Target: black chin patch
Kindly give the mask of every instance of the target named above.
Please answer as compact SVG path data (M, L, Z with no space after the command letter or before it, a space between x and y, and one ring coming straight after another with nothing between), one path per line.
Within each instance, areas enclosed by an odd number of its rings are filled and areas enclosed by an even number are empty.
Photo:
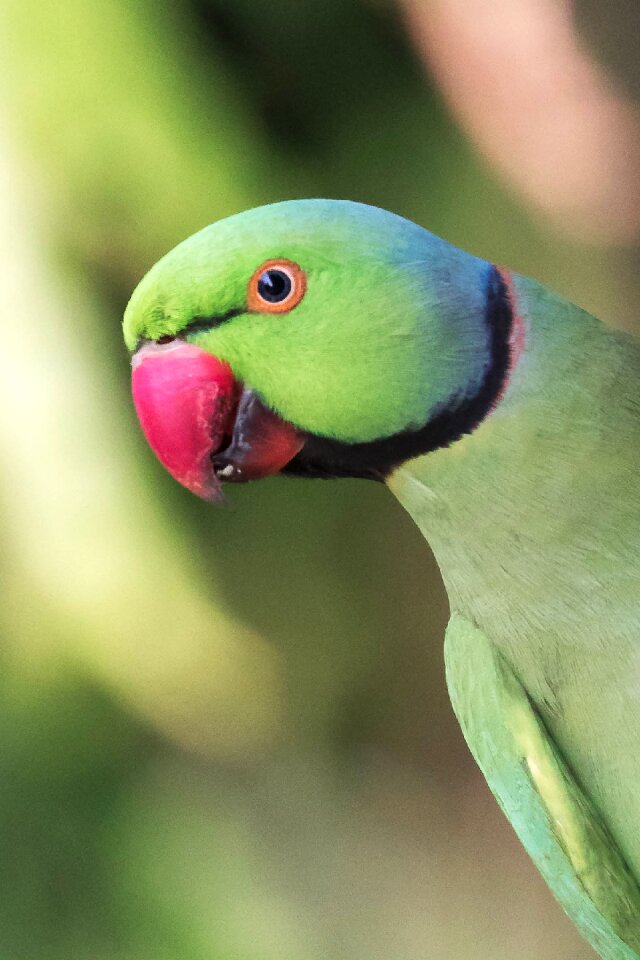
M475 395L461 401L457 395L450 396L439 410L420 429L401 431L391 436L368 442L352 444L309 434L302 449L281 472L288 475L322 478L355 477L383 481L398 466L408 460L452 444L475 429L487 415L498 398L506 380L510 361L510 337L513 320L512 304L507 286L498 268L491 264L487 276L485 321L490 333L490 361L483 382Z

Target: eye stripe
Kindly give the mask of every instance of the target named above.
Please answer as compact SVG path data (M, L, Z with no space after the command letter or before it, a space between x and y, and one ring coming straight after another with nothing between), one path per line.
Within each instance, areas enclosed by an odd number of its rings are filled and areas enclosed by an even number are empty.
M231 308L223 314L214 314L207 316L196 316L175 334L175 338L183 338L192 333L205 332L216 328L228 321L247 312L280 313L290 312L300 301L306 292L306 276L303 270L292 261L282 259L265 261L254 273L247 288L247 307ZM258 285L264 274L272 270L281 272L286 275L291 285L284 298L271 302L261 296L258 291ZM145 338L141 338L136 346L136 351Z
M196 317L192 320L180 331L178 335L185 335L192 332L204 331L216 328L231 319L242 314L246 311L241 308L234 308L221 315L202 316Z

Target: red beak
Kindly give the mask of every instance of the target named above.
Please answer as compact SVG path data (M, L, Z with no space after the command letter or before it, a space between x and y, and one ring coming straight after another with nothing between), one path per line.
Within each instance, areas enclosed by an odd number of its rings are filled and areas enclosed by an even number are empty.
M237 482L259 478L277 472L297 454L305 439L288 423L266 408L254 393L245 389L236 380L229 365L196 346L177 339L165 344L145 343L134 355L132 361L132 388L134 404L147 441L160 461L176 480L200 497L217 503L222 500L221 479Z

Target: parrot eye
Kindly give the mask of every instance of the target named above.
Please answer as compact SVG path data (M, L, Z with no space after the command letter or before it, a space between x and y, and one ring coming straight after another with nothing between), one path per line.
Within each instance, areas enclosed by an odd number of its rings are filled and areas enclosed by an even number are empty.
M288 312L300 302L306 290L306 276L300 267L293 261L283 260L269 260L256 270L249 282L247 294L248 309L257 312L280 313Z
M264 300L270 303L276 303L283 302L289 296L292 286L292 282L290 276L284 271L275 269L271 269L264 272L260 277L257 284L257 291L259 296Z

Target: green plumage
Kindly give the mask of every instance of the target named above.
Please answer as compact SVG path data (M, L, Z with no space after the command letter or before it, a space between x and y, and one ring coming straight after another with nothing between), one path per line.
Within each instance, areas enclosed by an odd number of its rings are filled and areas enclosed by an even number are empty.
M453 612L446 643L447 673L453 704L470 747L497 798L558 899L603 958L630 960L640 954L640 345L524 277L508 277L512 318L508 368L489 412L424 455L409 456L386 480L430 542L442 572ZM381 210L337 201L301 201L262 208L212 226L178 247L154 268L136 291L125 316L125 335L131 350L142 339L179 334L193 318L235 312L231 321L186 334L187 339L230 363L235 374L257 392L263 403L310 436L350 445L412 433L446 415L452 424L489 383L496 359L488 328L487 279L495 268L454 248L420 228ZM300 305L277 318L247 309L246 282L260 263L273 257L289 257L306 271L309 286Z
M454 613L447 628L445 648L448 686L455 712L475 758L499 802L551 889L605 960L634 960L640 947L638 920L640 913L640 890L603 822L575 780L510 666L489 640L475 627Z
M426 408L437 406L455 383L461 383L463 392L476 390L485 365L486 332L478 326L473 340L471 318L483 309L485 262L463 253L419 227L384 211L349 203L340 204L341 216L335 217L335 203L320 200L261 207L207 227L178 246L154 266L135 291L124 317L125 339L132 350L141 335L153 339L179 331L194 317L219 316L243 304L248 279L262 262L282 257L302 263L308 276L308 293L292 313L267 318L250 310L228 322L188 338L230 364L237 376L255 389L282 416L309 431L350 441L366 441L424 421ZM425 263L438 259L439 271L426 273Z
M454 704L472 751L528 850L565 908L604 957L622 957L614 932L640 954L640 833L639 829L640 744L640 490L637 479L640 462L640 351L636 340L611 330L528 279L514 278L515 298L524 326L525 344L500 405L474 432L451 447L407 464L391 479L391 487L429 539L443 574L453 615L449 642L449 677L455 676ZM602 930L585 909L573 858L549 857L549 845L557 836L554 811L534 780L529 777L531 818L522 812L523 792L515 788L525 762L514 741L502 757L504 732L514 733L527 703L539 720L540 739L567 764L550 770L546 782L570 798L563 806L564 829L577 833L578 858L588 860L596 911ZM469 649L472 629L512 671L522 690L521 703L487 679L488 695L480 697L475 686L477 665L464 659L456 648ZM593 839L604 830L610 838L611 859ZM532 814L538 797L549 827ZM495 736L493 757L486 736Z

